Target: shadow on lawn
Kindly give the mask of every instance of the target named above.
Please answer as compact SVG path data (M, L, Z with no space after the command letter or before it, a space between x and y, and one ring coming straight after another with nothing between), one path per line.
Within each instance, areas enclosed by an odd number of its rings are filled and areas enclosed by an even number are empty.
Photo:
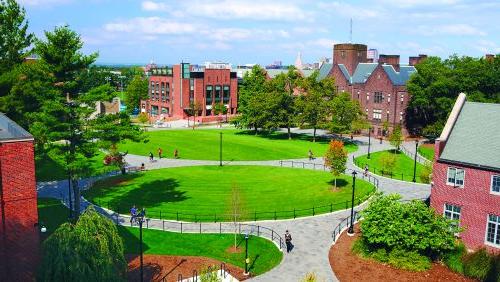
M242 135L255 136L268 139L271 140L288 140L288 134L285 132L275 132L263 131L259 131L257 135L255 135L255 131L246 130L244 131L240 131L235 133L235 135ZM311 135L306 134L292 133L292 140L296 140L307 141L311 142L313 138ZM330 138L320 137L321 136L316 136L316 143L325 144L327 144L330 140Z
M344 179L338 178L336 182L336 186L338 188L342 188L348 185L350 183ZM334 186L335 184L335 180L333 179L327 182L327 183L332 186Z

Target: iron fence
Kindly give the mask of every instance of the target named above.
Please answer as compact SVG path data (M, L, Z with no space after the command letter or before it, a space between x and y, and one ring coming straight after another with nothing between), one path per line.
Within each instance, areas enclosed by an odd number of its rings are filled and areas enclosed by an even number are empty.
M400 180L410 182L413 180L413 173L410 174L398 173L391 171L383 170L385 169L357 160L353 155L353 164L362 169L367 166L369 172L386 177L388 177L392 179ZM417 182L422 183L427 183L427 179L424 179L417 173L415 177Z
M403 153L409 157L413 159L415 158L415 153L410 152L404 145L401 145L400 148ZM425 158L418 153L418 150L417 152L417 162L424 164L431 162L431 161Z

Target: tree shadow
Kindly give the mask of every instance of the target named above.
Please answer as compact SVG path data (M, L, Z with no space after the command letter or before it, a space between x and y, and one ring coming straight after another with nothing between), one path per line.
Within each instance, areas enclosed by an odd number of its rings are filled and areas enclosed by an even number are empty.
M336 182L336 186L337 188L341 188L346 186L350 183L344 179L338 178ZM333 179L327 182L327 183L332 186L335 185L335 180Z
M271 140L288 140L288 135L286 132L270 131L258 131L258 135L255 135L255 131L246 130L242 131L235 132L235 135L241 135L254 136L263 138ZM313 136L308 134L302 133L291 133L292 140L296 140L307 141L312 142ZM316 136L316 143L325 144L329 143L330 138L323 136Z
M251 272L254 268L256 261L261 257L259 256L261 255L257 254L254 259L250 260L253 262L249 265L249 267L248 271Z

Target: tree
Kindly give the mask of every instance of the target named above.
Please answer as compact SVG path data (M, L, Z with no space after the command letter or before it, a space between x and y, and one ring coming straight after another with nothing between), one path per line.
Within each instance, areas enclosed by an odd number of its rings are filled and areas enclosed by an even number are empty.
M403 141L403 138L401 130L401 126L399 124L394 127L393 131L389 137L390 144L395 147L398 152L400 149L400 147Z
M396 156L392 153L388 152L390 153L385 152L380 158L380 162L382 171L382 173L384 173L392 175L394 169L396 164Z
M389 126L389 121L387 120L383 122L383 136L386 136L387 132L388 134Z
M21 8L17 2L13 0L0 0L0 74L10 70L15 66L23 62L24 59L28 54L27 50L33 42L34 36L32 33L28 33L28 22L26 18L26 13L24 8Z
M62 225L51 235L44 242L42 246L43 260L41 264L38 280L43 281L125 281L127 265L124 256L124 249L122 240L118 233L117 227L109 220L100 215L90 206L81 216L76 224L66 223Z
M337 177L341 174L346 170L346 165L348 153L344 146L343 142L338 140L332 140L330 143L324 158L325 160L325 166L330 167L330 171L334 176L334 188L338 187L337 186Z
M353 132L353 124L364 117L364 113L362 111L358 101L350 99L350 94L344 92L338 94L332 99L331 106L331 116L330 129L332 133L336 133L341 135Z
M143 112L138 115L138 119L139 123L141 123L142 124L144 129L145 129L146 125L149 121L149 118L147 113Z
M193 116L193 131L195 128L196 122L196 118L200 113L202 110L202 104L201 104L196 101L192 102L190 102L187 114L188 114L188 123L189 121L189 116Z
M335 91L335 86L333 78L329 77L319 80L318 77L320 72L316 71L308 77L303 79L300 88L303 92L303 95L300 95L297 101L297 106L299 114L299 121L302 123L306 123L313 127L313 142L316 142L316 129L325 123L329 114L329 106L334 95Z
M215 103L213 110L215 115L219 115L220 117L219 120L219 124L221 128L222 126L222 116L220 116L220 115L225 115L228 111L227 107L222 103L217 103L216 105Z
M243 210L243 204L241 196L240 188L236 185L238 184L233 183L231 189L230 207L230 211L231 221L233 222L234 232L234 248L236 251L237 247L237 242L238 228L238 224L240 221L242 216Z
M148 80L136 74L127 86L125 96L125 104L127 108L127 113L132 113L136 109L140 107L140 101L148 98Z

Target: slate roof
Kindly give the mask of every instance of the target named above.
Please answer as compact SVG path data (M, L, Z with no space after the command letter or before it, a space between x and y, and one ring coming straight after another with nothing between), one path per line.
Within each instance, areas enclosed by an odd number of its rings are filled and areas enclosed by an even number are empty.
M317 79L318 81L323 79L326 78L329 74L333 66L333 64L328 63L324 63L319 70L319 74Z
M406 83L409 79L410 75L417 71L416 70L414 66L400 66L400 70L401 71L397 72L396 71L392 65L382 65L383 68L386 73L391 81L393 85L405 85Z
M359 63L357 66L355 71L351 79L351 84L354 83L365 83L367 79L371 76L372 72L374 71L378 64L379 63Z
M0 143L4 142L8 142L18 140L33 140L33 136L2 113L0 113Z
M439 160L455 162L481 167L500 169L500 104L469 102L466 101L463 106L452 129Z
M356 68L353 75L351 76L348 71L344 64L338 64L339 67L344 76L349 82L351 84L360 84L365 83L370 76L378 65L378 63L359 63ZM405 85L411 76L416 70L414 66L400 66L400 70L401 71L397 72L392 65L385 64L381 66L388 76L391 81L392 85Z

